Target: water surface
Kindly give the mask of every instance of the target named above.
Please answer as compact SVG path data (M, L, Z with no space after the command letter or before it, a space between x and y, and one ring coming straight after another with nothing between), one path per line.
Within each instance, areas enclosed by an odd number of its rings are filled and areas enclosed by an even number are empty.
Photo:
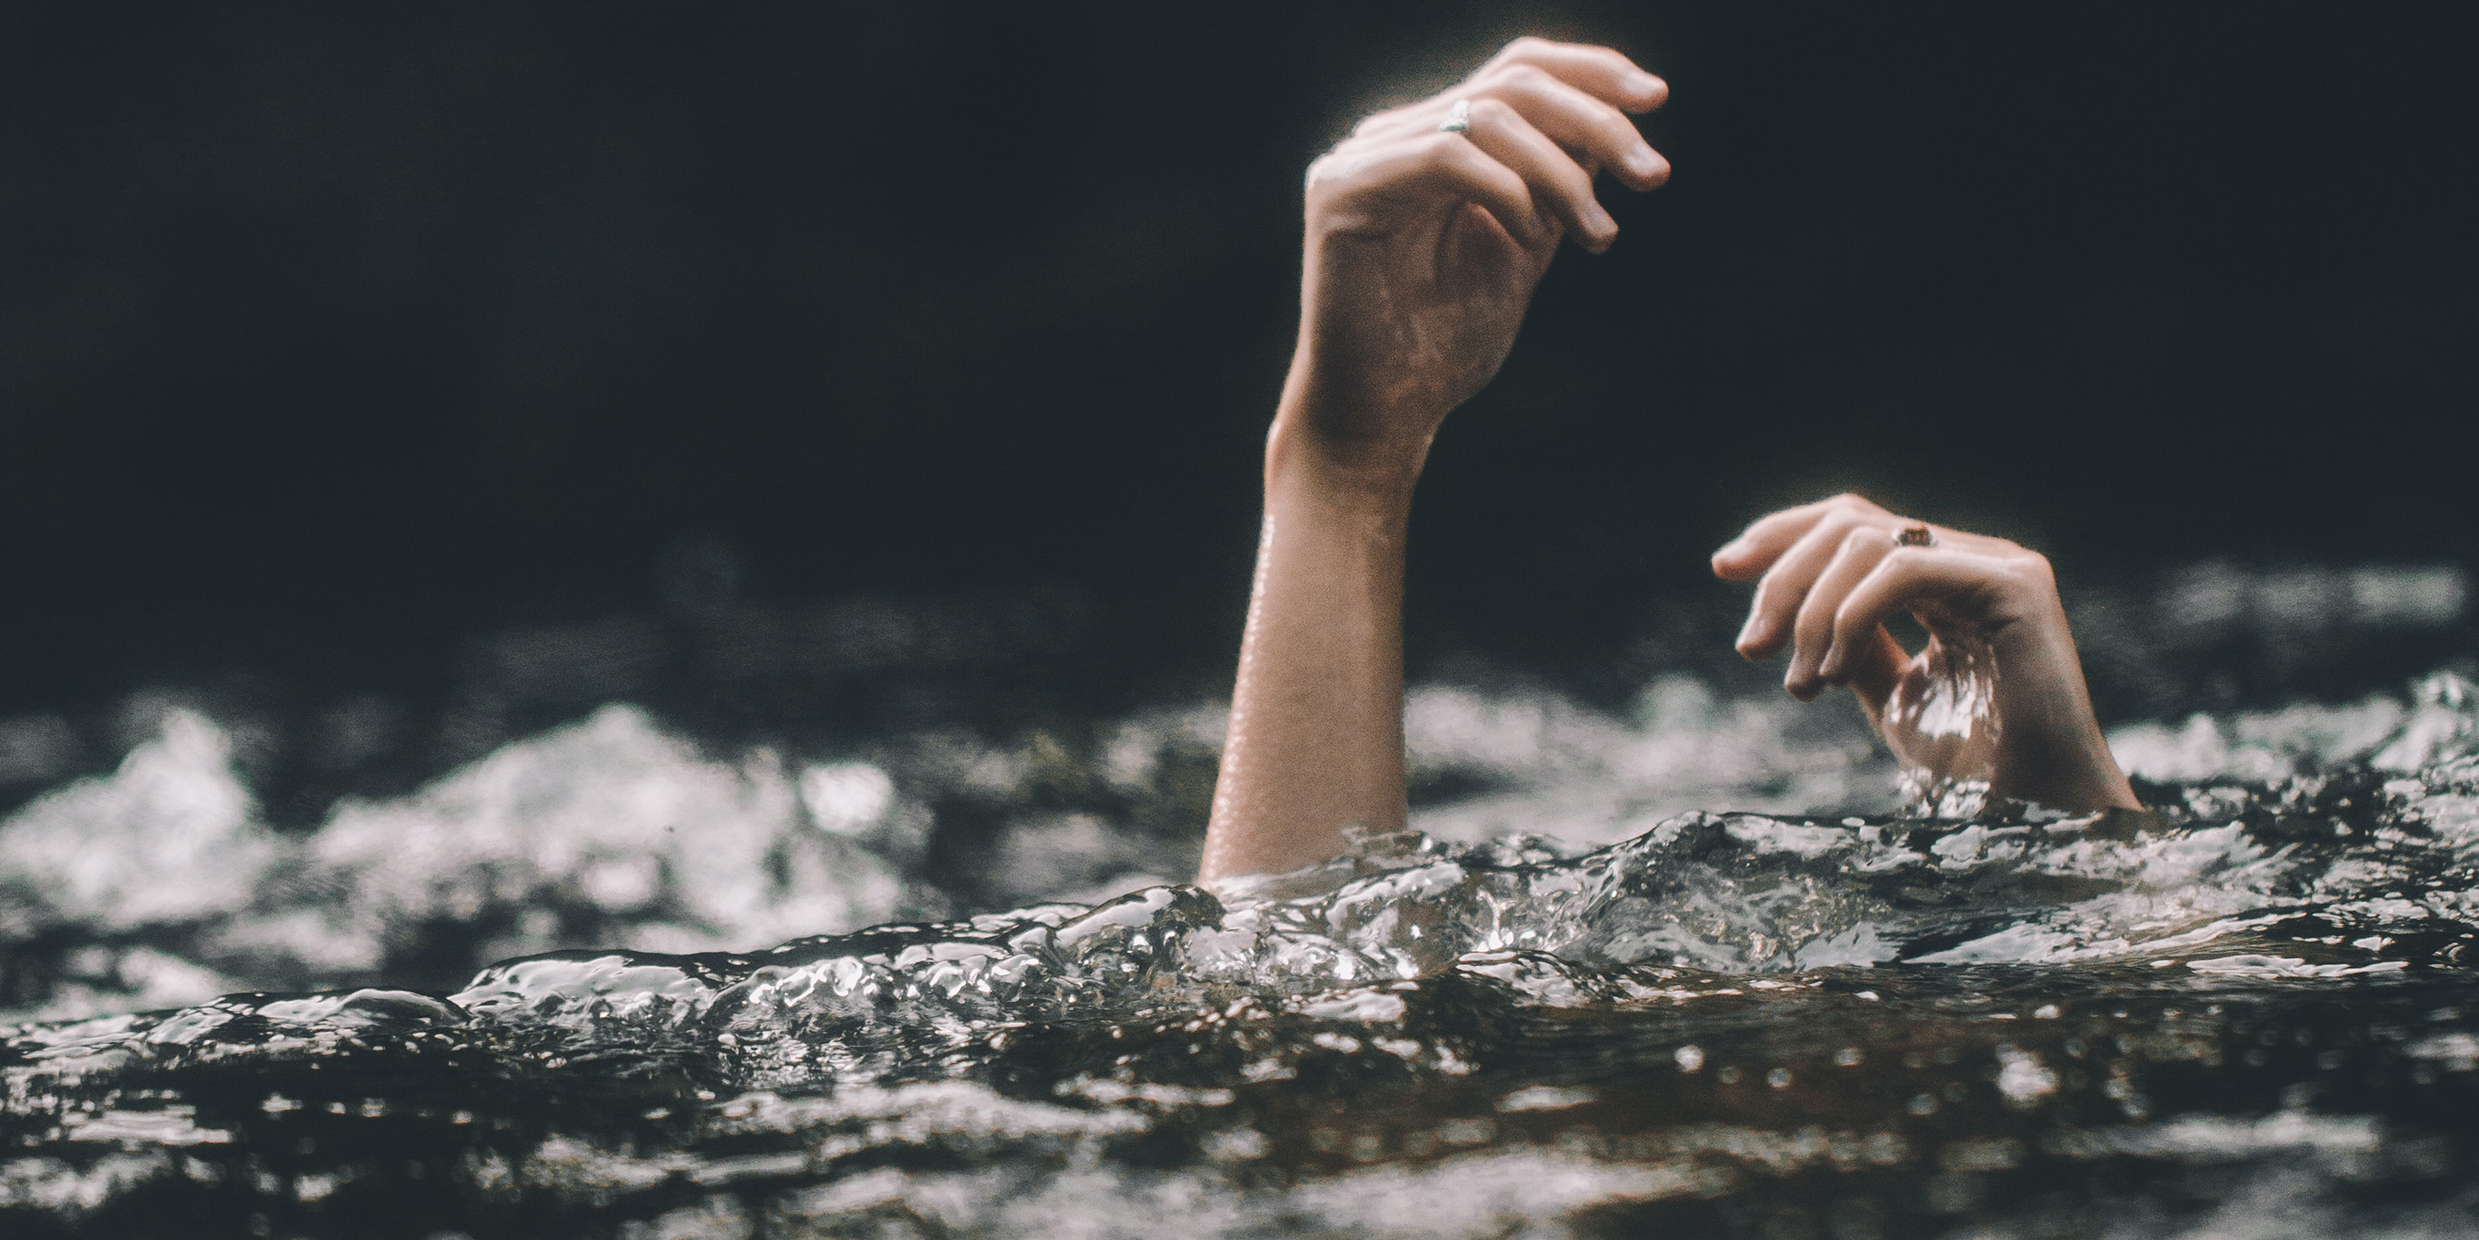
M403 799L345 803L310 833L265 826L216 719L173 709L114 772L40 797L0 827L0 901L17 1021L0 1050L0 1217L13 1235L688 1236L1364 1235L2151 1236L2479 1235L2471 1166L2479 1141L2479 701L2444 672L2365 699L2122 728L2111 737L2155 812L1922 820L1890 804L1891 774L1852 720L1678 674L1653 680L1628 712L1593 711L1546 690L1428 687L1409 715L1421 830L1369 840L1336 864L1214 895L1182 885L1219 730L1212 702L1001 740L929 729L819 760L703 749L626 706L514 744Z

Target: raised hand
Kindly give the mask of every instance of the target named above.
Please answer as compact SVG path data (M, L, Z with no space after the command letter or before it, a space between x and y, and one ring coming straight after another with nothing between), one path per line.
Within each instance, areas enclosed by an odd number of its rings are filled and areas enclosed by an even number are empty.
M1851 686L1906 772L1926 790L1984 779L1991 794L2065 809L2140 808L2097 725L2051 568L2045 558L2014 543L1901 518L1857 496L1844 495L1765 516L1712 556L1715 574L1729 580L1761 579L1736 649L1751 660L1791 649L1784 687L1803 702L1813 700L1829 683ZM1923 650L1911 655L1882 625L1886 618L1907 609L1931 634Z
M1442 95L1371 117L1309 170L1300 339L1267 447L1265 518L1231 718L1200 874L1206 881L1309 865L1343 851L1349 830L1388 831L1404 825L1401 618L1404 541L1413 486L1443 417L1487 382L1507 355L1535 286L1566 235L1605 250L1618 229L1594 196L1593 176L1604 169L1638 190L1660 184L1669 170L1625 115L1658 106L1668 88L1612 50L1521 39Z
M1667 98L1667 85L1613 50L1530 39L1517 40L1462 82L1440 95L1369 117L1308 171L1301 338L1276 430L1370 482L1408 487L1441 420L1492 377L1510 350L1530 296L1566 235L1598 253L1614 242L1618 227L1594 195L1594 175L1605 170L1629 188L1650 189L1667 178L1670 166L1644 140L1626 114L1649 111Z

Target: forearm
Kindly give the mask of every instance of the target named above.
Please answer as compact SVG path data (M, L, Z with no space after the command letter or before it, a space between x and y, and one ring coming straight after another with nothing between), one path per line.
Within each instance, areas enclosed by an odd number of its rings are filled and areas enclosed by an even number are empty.
M1289 870L1341 853L1347 828L1389 831L1404 826L1401 616L1409 482L1378 482L1340 467L1301 441L1299 411L1288 409L1268 447L1264 522L1231 715L1199 880Z

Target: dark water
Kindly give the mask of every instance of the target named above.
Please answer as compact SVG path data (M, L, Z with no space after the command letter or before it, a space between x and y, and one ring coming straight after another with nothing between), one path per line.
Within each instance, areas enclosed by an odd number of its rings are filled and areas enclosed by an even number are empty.
M315 832L270 830L233 767L234 731L203 714L170 709L115 773L53 791L0 826L0 909L17 1020L0 1053L0 1221L9 1235L600 1236L1630 1235L2103 1237L2479 1235L2479 702L2463 678L2439 672L2398 693L2119 729L2111 739L2156 812L1918 820L1893 812L1891 776L1853 719L1678 673L1653 679L1628 711L1591 710L1547 690L1434 687L1415 692L1409 719L1421 832L1373 839L1335 865L1216 897L1182 885L1219 731L1212 702L991 742L968 731L916 731L831 760L704 752L627 707L512 744L406 798L342 804Z

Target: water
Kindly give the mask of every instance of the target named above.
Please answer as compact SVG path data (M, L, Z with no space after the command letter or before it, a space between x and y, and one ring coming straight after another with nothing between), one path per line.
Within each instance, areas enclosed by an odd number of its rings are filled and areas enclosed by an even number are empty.
M2155 813L1942 820L1906 819L1853 711L1805 709L1705 674L1654 676L1627 711L1595 710L1538 687L1426 687L1409 712L1419 831L1364 840L1348 859L1216 897L1183 885L1219 734L1213 702L1007 737L928 727L818 758L706 750L625 706L513 743L407 797L342 803L312 831L271 828L234 761L247 737L205 713L166 708L115 772L48 792L0 826L0 912L16 1026L0 1051L0 1221L15 1235L917 1236L1042 1235L2454 1236L2479 1234L2479 973L2479 693L2451 672L2344 704L2223 712L2111 735Z

